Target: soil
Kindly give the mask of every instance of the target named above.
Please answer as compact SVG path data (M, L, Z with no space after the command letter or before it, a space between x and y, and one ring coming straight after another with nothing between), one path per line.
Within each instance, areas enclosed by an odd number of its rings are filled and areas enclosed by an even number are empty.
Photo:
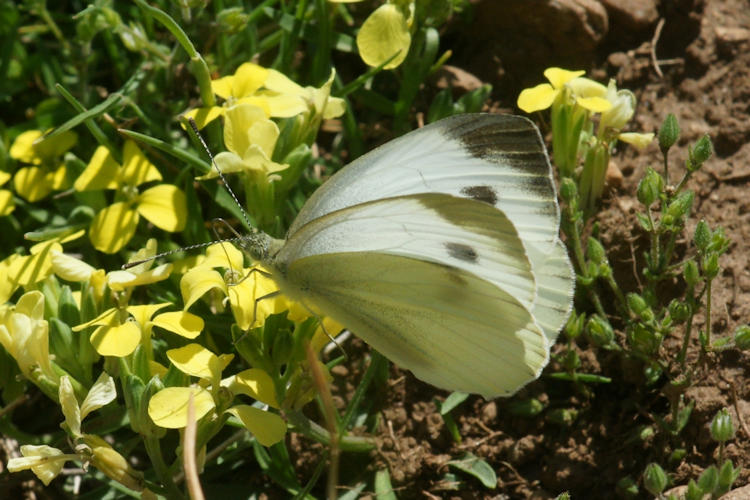
M636 376L641 367L625 365L621 357L583 344L581 371L609 376L613 383L589 386L589 392L577 391L573 385L543 376L512 398L489 401L473 396L452 412L463 440L454 442L435 404L448 395L415 379L411 374L392 366L388 392L373 396L382 416L376 435L380 446L368 462L371 469L388 467L398 498L553 498L567 490L575 498L614 498L618 481L628 476L640 485L640 497L647 498L640 478L647 463L658 462L670 473L671 485L684 485L716 461L718 445L710 438L708 425L719 408L728 407L738 431L724 452L742 470L735 489L750 482L750 383L750 354L734 349L712 354L703 364L685 397L696 404L686 428L675 438L658 429L652 437L640 440L637 433L668 413L669 388L666 379L648 387ZM513 106L520 89L543 82L542 71L547 65L588 70L587 75L602 82L615 77L618 87L634 90L639 104L631 130L656 132L667 113L675 113L683 133L677 147L670 154L672 183L681 177L688 146L707 133L715 145L715 154L689 184L696 196L687 234L691 235L696 223L704 218L711 228L723 227L732 244L721 260L723 270L714 285L712 325L715 336L730 335L738 325L750 322L750 199L747 195L750 172L750 13L746 0L693 0L670 2L627 2L633 11L624 13L604 0L609 25L602 26L596 5L580 23L590 23L581 36L544 40L559 27L538 24L545 16L533 7L508 15L515 29L496 29L503 10L519 3L486 1L477 4L478 19L470 33L458 22L442 36L455 48L452 60L454 83L484 81L494 85L492 110L519 113ZM647 166L661 170L662 159L656 142L643 152L623 147L612 159L611 188L597 217L601 236L620 282L634 289L639 280L633 260L640 261L645 240L633 214L641 206L633 194ZM447 462L468 451L486 460L498 475L497 489L486 489L477 480L448 468ZM345 346L352 360L336 378L340 401L348 399L367 359L367 350L356 338ZM531 397L543 402L544 410L534 417L515 416L515 407ZM298 464L320 459L303 439L297 451ZM663 344L667 357L678 353L681 330ZM359 466L345 455L341 482ZM697 339L692 339L687 363L698 363ZM454 491L445 476L452 471L463 483ZM671 450L681 447L687 451L683 458L670 461ZM590 4L598 2L533 2L525 4ZM690 256L690 241L680 241L680 252ZM559 364L552 362L544 374L560 370ZM750 492L737 490L735 498L750 498ZM704 327L701 315L694 331Z

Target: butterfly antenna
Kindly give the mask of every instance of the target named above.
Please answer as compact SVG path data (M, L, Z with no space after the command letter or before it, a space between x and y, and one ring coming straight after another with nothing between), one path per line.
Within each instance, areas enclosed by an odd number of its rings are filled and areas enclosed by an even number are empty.
M222 181L225 187L240 210L243 218L247 226L251 232L255 232L256 230L250 221L248 214L240 203L237 197L231 188L225 177L215 161L213 156L205 141L199 131L195 120L189 116L188 121L192 129L208 156L212 165L215 169L218 175Z
M180 252L188 251L209 246L218 243L229 243L241 241L242 237L234 237L236 238L231 238L191 245L160 253L148 258L130 262L122 265L121 269L125 270L150 261Z

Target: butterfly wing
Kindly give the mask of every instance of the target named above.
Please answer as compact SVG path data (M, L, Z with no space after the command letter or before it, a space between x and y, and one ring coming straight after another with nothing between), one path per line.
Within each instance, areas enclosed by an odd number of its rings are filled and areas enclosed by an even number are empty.
M287 233L290 239L306 224L329 213L378 199L421 193L442 193L486 203L500 210L509 218L522 241L537 283L537 288L533 312L548 337L553 341L570 313L575 280L565 249L558 237L560 214L549 161L542 139L535 125L526 118L508 115L469 114L450 117L419 129L387 143L359 158L334 175L311 196ZM526 295L520 295L519 299L526 305Z
M525 244L536 246L541 253L548 253L557 242L560 215L549 161L542 139L535 125L526 118L509 115L467 114L446 118L393 140L360 157L334 175L309 198L290 228L289 237L310 221L340 209L379 199L421 193L443 193L487 203L501 210L512 222Z
M286 295L343 324L396 363L411 370L416 376L439 387L481 394L489 398L513 393L525 383L537 377L548 360L548 340L531 314L536 286L523 245L512 223L502 212L488 204L444 194L430 193L397 197L365 203L323 215L298 229L270 262L277 282Z

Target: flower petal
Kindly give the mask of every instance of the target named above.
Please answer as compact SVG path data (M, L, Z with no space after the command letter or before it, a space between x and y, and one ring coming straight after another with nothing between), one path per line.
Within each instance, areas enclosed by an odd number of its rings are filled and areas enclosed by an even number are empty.
M46 197L52 190L52 186L47 177L47 172L45 168L34 166L32 167L25 167L20 169L15 173L13 181L15 191L23 198L32 203L40 200Z
M184 428L187 424L187 408L190 395L193 394L193 404L196 421L201 418L214 408L215 404L210 394L206 390L193 387L168 387L156 393L150 400L148 406L148 414L156 425L166 428Z
M103 356L112 356L121 357L126 356L132 353L140 342L142 336L140 328L133 321L127 321L119 326L99 326L90 337L90 342L98 353Z
M125 142L123 150L123 168L121 172L121 181L131 186L137 186L146 182L162 180L162 176L158 170L148 159L138 147L134 141L130 140Z
M582 98L580 97L576 99L576 103L582 107L590 111L597 113L601 113L609 110L612 106L611 102L604 98L600 97L596 97Z
M138 326L139 325L141 329L145 329L149 327L149 324L153 323L151 318L160 310L172 304L167 303L160 303L156 304L149 304L128 306L127 311L133 318Z
M640 133L630 132L628 133L622 133L618 135L618 139L622 141L630 144L640 149L647 147L654 139L654 133Z
M560 89L567 83L572 80L585 74L585 71L581 70L571 71L556 67L546 68L544 72L545 76L551 84L554 89Z
M7 215L13 212L15 208L15 204L12 192L8 190L0 190L0 217Z
M33 144L35 140L42 136L42 130L28 130L18 135L11 146L9 151L9 155L16 160L26 163L40 164L41 160L34 149Z
M193 118L199 130L201 130L208 124L224 114L225 108L218 106L211 107L197 108L185 112L182 116L186 118Z
M118 185L120 166L114 159L107 148L103 146L98 146L87 166L74 183L74 189L78 191L116 189Z
M378 66L396 54L394 58L383 69L391 69L400 65L407 56L411 42L411 37L406 19L399 8L393 4L384 4L377 8L364 22L356 38L357 46L362 60L370 66Z
M123 202L118 202L102 210L96 215L91 224L89 230L89 238L96 249L105 253L115 253L118 251L130 241L135 233L139 217L138 212L130 208L130 204Z
M271 446L281 441L285 436L287 427L286 422L278 415L247 405L237 405L226 411L235 416L242 421L242 423L256 438L261 445L266 446Z
M551 106L559 92L553 88L550 84L543 83L531 88L524 89L519 95L517 102L517 106L522 110L528 113L545 109Z
M273 381L269 374L261 369L254 368L245 370L223 381L222 385L227 387L234 393L244 394L275 408L279 408L275 393L275 386Z
M43 483L46 486L61 472L65 462L73 457L70 455L64 455L61 450L45 445L21 445L20 450L24 458L14 458L9 460L7 464L7 469L11 472L16 472L30 468L33 472Z
M219 358L215 354L198 344L192 343L180 348L167 350L167 356L174 366L184 373L201 378L212 380L218 377L221 371Z
M58 251L53 250L51 253L51 262L53 271L58 277L67 281L76 282L82 282L89 279L96 269L90 265L83 261Z
M59 385L58 396L60 405L68 428L73 436L77 438L81 435L81 422L82 418L80 408L76 398L68 375L63 375L59 380Z
M203 267L197 267L187 272L182 278L180 282L180 287L184 304L184 309L188 309L192 304L211 289L216 289L221 290L226 296L226 285L221 275L216 271L212 269Z
M33 144L33 148L39 158L46 160L50 160L59 157L75 145L77 141L77 135L74 131L68 130L51 137L41 136L34 140Z
M113 378L105 372L102 372L88 393L80 408L80 417L82 421L88 414L108 404L116 399L116 387Z
M173 185L169 184L160 184L147 190L140 195L136 206L137 212L156 226L163 230L172 232L184 230L187 218L187 207L186 196L180 189Z
M52 253L62 251L61 245L55 240L51 240L35 245L31 250L33 254L14 259L9 268L7 276L5 278L21 286L26 286L44 280L53 273L52 260Z
M200 334L204 327L204 320L198 316L185 311L177 311L160 314L153 319L153 324L157 326L186 338L192 339L196 338Z

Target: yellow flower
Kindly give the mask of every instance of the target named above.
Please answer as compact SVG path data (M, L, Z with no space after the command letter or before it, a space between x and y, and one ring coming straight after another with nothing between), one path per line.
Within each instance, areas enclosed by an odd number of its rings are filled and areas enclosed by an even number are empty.
M330 82L319 89L312 87L301 87L276 70L268 69L252 63L242 63L233 75L222 77L211 82L212 88L215 94L225 99L225 105L191 110L185 113L185 117L192 117L200 128L226 113L227 108L239 104L251 104L261 109L266 117L282 118L295 116L312 110L326 118L340 116L344 111L344 99L330 97ZM325 92L325 99L320 97Z
M413 19L413 2L409 2L409 7L411 15L407 18L401 8L393 3L389 3L379 6L365 21L358 32L356 40L361 59L370 66L377 67L393 56L383 69L391 69L399 66L405 59L409 51L411 40L410 26Z
M634 146L639 149L642 149L646 147L653 141L655 134L653 133L638 133L630 132L628 133L620 133L617 138L622 141L630 144Z
M186 273L182 278L180 284L185 309L189 308L194 302L211 290L218 290L229 299L235 320L239 327L244 330L262 326L268 316L286 311L288 307L286 300L280 295L269 297L256 303L256 299L271 295L279 290L274 281L263 275L263 270L258 268L252 269L244 268L242 254L237 248L230 244L223 243L210 246L207 250L207 259ZM214 267L228 268L230 266L235 272L233 279L240 281L229 285L222 276ZM230 259L228 263L221 245L226 249Z
M148 408L148 414L157 426L176 429L183 428L187 425L187 410L189 398L192 394L195 419L198 420L215 408L215 403L210 393L204 389L196 387L168 387L154 394L149 401Z
M30 291L22 296L14 307L4 307L0 312L0 343L5 349L16 361L23 374L31 380L36 380L35 373L39 370L41 375L52 381L56 381L58 377L52 368L49 351L49 324L44 318L44 308L45 302L44 295L38 291Z
M101 146L96 150L87 167L73 184L77 191L117 189L116 202L100 211L92 221L89 231L89 236L95 248L106 253L116 253L133 238L140 215L161 229L170 232L181 231L186 224L187 210L185 194L178 188L170 184L159 184L139 194L137 187L141 184L162 179L160 173L132 141L126 141L123 154L124 160L122 167L116 163L106 148Z
M545 109L551 106L559 96L566 96L565 90L568 89L570 95L575 103L589 111L601 113L611 108L612 104L605 98L607 88L595 81L582 77L585 71L570 71L553 67L545 70L544 74L550 83L544 83L522 91L518 98L517 104L519 108L528 113Z
M30 469L43 483L46 486L61 472L65 462L69 460L77 460L78 456L74 454L63 454L62 450L45 445L23 445L19 448L24 458L13 458L8 461L7 468L10 472L18 472L23 470Z
M19 135L12 144L9 153L12 158L24 163L32 164L33 166L20 168L14 175L14 188L19 195L30 202L35 202L44 198L53 190L64 189L66 182L66 167L59 159L64 153L74 146L77 140L77 136L72 130L61 133L50 139L44 139L42 130L29 130Z
M92 326L97 326L90 338L91 344L100 355L107 356L123 357L132 353L140 343L150 343L153 327L157 326L171 332L187 338L196 338L205 326L202 319L190 313L182 311L163 313L151 319L159 310L171 304L165 303L160 304L134 305L122 309L112 308L105 311L96 318L88 322L75 326L72 331L77 332Z
M288 165L275 163L271 159L279 134L278 126L272 121L268 119L260 108L251 104L241 104L228 108L225 113L224 142L229 151L219 153L215 158L216 164L222 173L249 172L254 174L253 180L266 183L276 177L272 173L287 169ZM216 169L212 169L205 175L198 178L202 180L217 177Z

